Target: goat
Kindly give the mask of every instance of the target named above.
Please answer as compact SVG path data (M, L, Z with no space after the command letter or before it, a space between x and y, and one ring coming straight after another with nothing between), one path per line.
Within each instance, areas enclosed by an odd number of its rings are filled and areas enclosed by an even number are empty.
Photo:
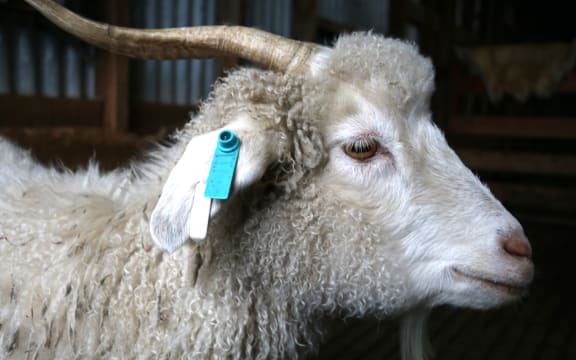
M158 145L145 160L102 175L94 165L77 172L60 171L36 163L27 152L0 138L0 358L235 358L240 359L295 358L316 350L328 316L385 318L403 314L402 349L404 359L426 358L425 330L426 317L432 307L443 304L480 309L494 308L523 296L533 277L532 251L519 223L459 159L431 119L429 103L434 87L434 71L430 60L421 56L413 45L368 32L341 36L332 48L294 41L253 29L234 27L140 30L113 27L86 20L47 0L26 0L55 23L88 42L122 54L139 57L201 57L234 54L266 66L272 70L238 69L219 81L197 115L165 145ZM204 241L189 241L190 217L197 187L205 182L220 131L229 129L242 141L230 199L212 202L208 232Z

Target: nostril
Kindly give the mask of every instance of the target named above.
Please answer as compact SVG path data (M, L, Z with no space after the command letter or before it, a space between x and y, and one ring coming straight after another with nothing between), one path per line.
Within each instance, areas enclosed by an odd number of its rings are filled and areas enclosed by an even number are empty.
M530 245L524 236L508 236L503 240L502 245L505 251L510 255L520 257L531 258L532 254L532 250Z

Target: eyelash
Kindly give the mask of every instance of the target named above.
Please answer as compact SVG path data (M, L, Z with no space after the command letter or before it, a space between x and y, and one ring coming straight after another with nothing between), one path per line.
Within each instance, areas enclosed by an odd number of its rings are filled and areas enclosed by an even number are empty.
M374 157L381 149L382 147L376 140L370 137L363 137L357 139L350 143L344 144L342 147L343 152L348 156L353 159L359 161L367 161Z

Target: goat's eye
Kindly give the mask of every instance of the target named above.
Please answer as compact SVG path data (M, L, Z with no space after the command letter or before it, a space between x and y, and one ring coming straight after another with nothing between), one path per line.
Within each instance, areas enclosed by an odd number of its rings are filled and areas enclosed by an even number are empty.
M359 160L367 160L371 158L375 155L378 150L378 143L373 139L368 138L364 139L359 139L349 144L343 145L343 151L349 156L354 159Z

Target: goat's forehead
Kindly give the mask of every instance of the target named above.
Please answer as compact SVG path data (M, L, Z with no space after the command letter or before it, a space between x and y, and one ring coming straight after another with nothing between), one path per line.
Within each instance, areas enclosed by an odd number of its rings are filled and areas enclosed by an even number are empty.
M400 140L407 134L414 125L415 121L401 111L382 104L379 99L355 87L343 85L331 98L331 104L323 122L324 132L328 143L347 141L351 138L367 135L372 135L392 140Z
M368 33L355 33L340 37L336 43L331 54L327 60L327 65L332 76L339 77L375 91L385 90L389 87L401 88L408 92L420 93L432 91L433 85L434 71L431 61L421 55L416 47L406 42Z
M339 81L337 86L332 87L332 91L327 91L324 98L329 105L326 108L331 119L337 118L342 119L359 114L363 114L368 118L375 120L386 121L401 124L414 121L423 117L427 118L430 114L429 102L431 93L415 93L407 94L405 88L398 88L392 85L385 89L374 89L362 84L358 86L344 81Z

